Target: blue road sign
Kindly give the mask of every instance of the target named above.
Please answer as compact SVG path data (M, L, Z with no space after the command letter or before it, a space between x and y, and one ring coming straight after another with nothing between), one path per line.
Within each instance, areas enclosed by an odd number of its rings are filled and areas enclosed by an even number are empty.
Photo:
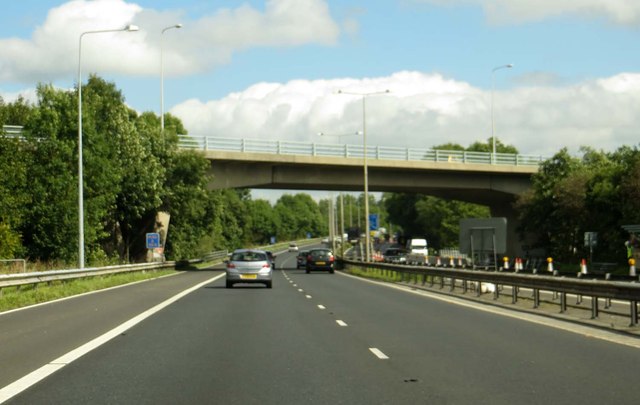
M161 247L160 242L160 237L159 233L147 233L146 236L146 248L148 249L152 249Z
M378 221L378 214L369 214L369 230L376 230L379 228Z

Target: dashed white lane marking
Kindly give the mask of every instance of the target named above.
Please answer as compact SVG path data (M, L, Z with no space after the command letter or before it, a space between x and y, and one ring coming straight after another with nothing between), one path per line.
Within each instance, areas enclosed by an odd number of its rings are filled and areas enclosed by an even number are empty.
M347 325L344 321L340 320L336 320L336 322L339 326L344 327L348 326Z
M308 299L311 299L313 297L310 295L306 295L307 300Z
M318 308L322 310L326 309L326 307L322 305L317 305Z
M369 348L370 351L376 356L380 359L388 359L390 358L383 353L383 352L376 348Z
M89 342L67 353L12 383L0 389L0 404L8 400L18 394L67 365L126 331L152 315L156 313L187 295L225 276L223 273L205 281L178 294L172 297L127 321Z
M299 292L303 292L305 290L301 289L298 289Z

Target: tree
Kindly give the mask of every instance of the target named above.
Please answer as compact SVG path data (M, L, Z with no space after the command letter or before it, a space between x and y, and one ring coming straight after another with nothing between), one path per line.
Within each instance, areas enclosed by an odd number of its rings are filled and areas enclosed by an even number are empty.
M397 193L393 194L385 194L384 200L390 221L402 228L405 238L425 236L431 246L440 248L457 246L459 239L459 221L464 218L478 218L489 217L489 211L487 207L459 201L450 201L431 196L414 193Z

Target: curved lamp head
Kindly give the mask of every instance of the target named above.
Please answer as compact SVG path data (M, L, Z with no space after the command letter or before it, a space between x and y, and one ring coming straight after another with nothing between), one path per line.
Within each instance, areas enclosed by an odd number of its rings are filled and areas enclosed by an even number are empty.
M135 31L139 31L139 27L136 25L128 25L122 30L125 31L131 32Z

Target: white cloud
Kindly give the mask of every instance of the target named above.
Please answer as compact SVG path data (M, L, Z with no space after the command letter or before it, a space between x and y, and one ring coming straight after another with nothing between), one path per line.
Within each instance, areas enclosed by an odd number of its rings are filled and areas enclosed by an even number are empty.
M512 0L413 0L420 2L446 6L463 5L480 5L491 22L506 24L541 20L550 17L571 14L590 18L597 17L603 17L616 24L640 26L640 2L633 0Z
M339 89L352 92L369 92L390 89L392 93L367 97L366 108L368 141L372 145L427 147L452 142L466 146L477 141L485 141L491 137L491 91L474 87L467 83L445 78L441 75L402 71L390 76L366 79L298 80L285 83L258 83L241 92L231 94L222 99L210 101L189 100L174 107L171 112L182 119L191 134L223 137L252 138L359 144L359 138L319 138L317 132L341 134L362 130L362 97L336 94ZM638 145L640 122L640 74L626 73L604 79L587 81L562 87L532 86L494 92L495 133L500 140L518 148L521 153L551 155L566 145L574 154L582 144L611 151L622 145Z
M158 75L161 39L166 57L165 70L167 74L186 74L205 71L216 65L228 62L234 52L251 47L266 46L296 46L309 43L330 44L335 42L339 34L338 24L332 20L327 4L322 0L267 0L263 12L245 4L235 9L223 9L197 20L189 20L179 11L158 11L141 7L123 0L73 0L50 10L45 21L37 28L30 39L16 38L0 39L0 48L3 54L0 63L0 80L19 82L48 81L71 76L77 71L79 37L82 32L106 29L118 29L129 24L140 25L140 33L104 33L83 37L82 62L84 72L105 72L146 75ZM185 24L179 32L167 32L161 37L162 28L179 23Z

